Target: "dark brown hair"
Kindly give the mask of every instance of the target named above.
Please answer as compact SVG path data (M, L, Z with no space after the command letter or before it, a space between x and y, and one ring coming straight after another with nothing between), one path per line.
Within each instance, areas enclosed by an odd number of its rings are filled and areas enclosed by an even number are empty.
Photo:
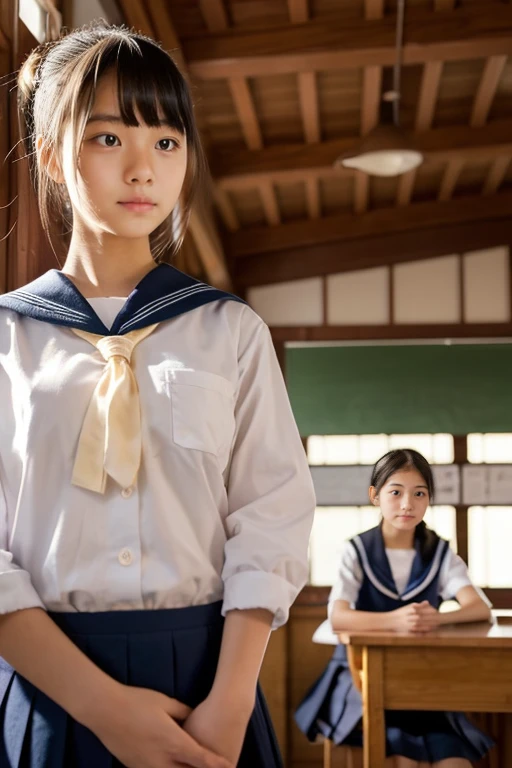
M18 80L18 100L22 132L36 190L43 225L49 236L70 229L72 224L69 191L51 178L41 160L41 151L36 151L36 138L42 136L44 152L54 156L62 169L73 157L72 178L76 180L78 159L86 125L92 109L99 80L105 73L116 72L120 113L125 126L138 126L137 113L146 125L153 127L168 124L186 136L187 145L187 169L179 206L151 235L150 240L153 256L157 259L171 248L175 250L181 245L188 223L194 196L204 187L206 179L206 163L195 121L190 91L183 76L169 55L153 40L125 27L110 26L103 22L96 22L75 30L56 41L39 46L33 50L21 68ZM71 138L70 152L63 152L64 139L69 133Z
M373 469L370 483L378 494L389 478L397 471L415 469L420 473L426 484L430 503L433 501L435 489L433 474L430 464L420 453L412 449L394 449L387 453L378 460ZM415 528L415 537L419 540L421 553L424 560L429 560L438 544L439 536L432 530L427 527L426 523L422 520Z

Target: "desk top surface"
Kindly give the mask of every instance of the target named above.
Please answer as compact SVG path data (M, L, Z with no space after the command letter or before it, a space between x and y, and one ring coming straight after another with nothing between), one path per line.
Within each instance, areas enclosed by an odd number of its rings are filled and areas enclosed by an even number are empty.
M338 635L342 643L353 646L376 646L387 647L391 646L438 647L487 647L508 648L512 649L512 616L497 615L493 624L485 622L458 625L454 624L444 626L437 631L419 635L403 633L370 631L360 632L343 632Z

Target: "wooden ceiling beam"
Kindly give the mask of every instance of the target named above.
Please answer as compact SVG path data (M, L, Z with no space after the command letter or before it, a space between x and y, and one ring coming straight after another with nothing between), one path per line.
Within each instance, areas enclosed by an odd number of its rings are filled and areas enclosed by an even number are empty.
M240 229L240 224L234 207L227 192L214 186L213 193L215 203L221 217L226 227L230 232L234 232Z
M449 160L442 179L438 196L438 200L442 202L451 199L455 190L457 182L464 166L464 159L460 157L455 157Z
M247 77L373 66L393 66L395 58L395 19L390 15L374 21L368 21L363 18L342 18L338 24L331 19L313 19L308 22L306 37L301 24L235 32L231 30L209 37L195 37L183 41L182 48L191 73L199 79L214 79L234 77ZM512 6L508 4L495 5L491 14L483 3L460 6L453 13L440 15L421 7L411 7L406 15L404 33L403 66L433 61L454 61L512 54Z
M305 23L308 19L309 13L308 4L308 0L288 0L288 8L290 20L292 24L298 24Z
M478 249L494 247L510 243L512 239L512 220L509 216L502 219L483 219L462 222L437 228L425 224L423 229L376 234L370 237L298 247L291 250L259 254L235 261L233 267L233 278L238 289L302 279L419 260ZM480 202L494 198L478 198Z
M216 149L210 158L210 167L215 178L225 188L246 188L254 184L257 180L265 177L288 181L299 180L309 176L319 177L344 174L348 177L354 173L350 169L334 168L334 163L340 155L353 153L359 142L359 138L345 138L306 146L302 143L270 146L258 151L238 150L229 151ZM470 128L466 126L453 126L434 129L413 135L415 144L427 159L447 160L456 155L472 160L492 159L504 155L512 155L512 120L504 120L490 123L483 128Z
M315 219L320 218L321 214L320 183L318 179L312 178L308 178L306 181L306 200L309 219Z
M399 179L397 192L396 203L397 207L403 207L409 205L411 201L417 173L417 169L415 168L408 172L401 175Z
M306 142L309 144L320 142L321 136L320 122L316 76L314 72L300 73L298 79L299 95L303 125Z
M277 225L281 223L281 218L275 190L271 182L267 181L262 181L259 185L259 191L266 218L269 225Z
M491 165L483 186L482 193L485 196L489 196L495 194L503 181L505 177L508 168L510 164L511 158L502 156L496 158Z
M434 7L437 12L442 11L451 11L455 9L457 0L434 0Z
M503 55L501 56L492 56L486 61L479 85L474 99L470 121L470 125L474 127L484 126L487 121L489 112L502 74L508 57Z
M230 254L240 260L253 255L260 255L267 252L295 249L305 246L314 246L322 243L366 238L392 232L421 229L430 226L435 228L458 224L474 220L510 218L512 223L512 193L508 192L486 198L479 196L465 196L441 203L434 201L415 203L410 206L405 217L403 211L394 207L378 209L359 215L341 212L335 215L325 216L318 220L302 220L290 221L269 229L265 227L253 227L240 230L230 237Z
M421 86L415 122L415 130L419 132L429 130L432 126L439 87L443 66L443 61L432 61L425 64L423 69Z
M365 0L365 18L368 20L373 20L380 19L384 16L385 0Z
M246 78L242 77L231 77L229 80L229 86L235 107L246 143L249 150L257 150L263 148L263 141L260 127L250 88Z
M204 20L210 32L218 33L228 28L228 20L226 10L224 6L223 0L199 0L200 9Z

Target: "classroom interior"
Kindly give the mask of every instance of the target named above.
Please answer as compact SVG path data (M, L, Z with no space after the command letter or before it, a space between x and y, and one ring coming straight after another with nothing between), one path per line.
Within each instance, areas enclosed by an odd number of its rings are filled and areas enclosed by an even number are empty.
M356 750L309 743L293 722L293 712L332 654L332 644L312 640L325 618L329 587L334 581L340 543L377 523L378 511L366 499L371 464L391 447L416 447L433 465L439 493L426 518L468 564L470 576L491 600L501 625L512 627L512 412L510 405L512 362L512 3L500 0L258 0L8 0L0 8L0 156L4 159L18 142L12 75L36 42L99 17L141 29L170 49L192 85L197 116L211 171L210 203L193 212L188 235L173 262L181 270L243 297L269 325L315 484L318 502L310 544L309 581L293 606L288 624L272 634L261 677L287 768L360 768L364 757ZM57 264L64 241L53 251L41 230L23 153L15 149L0 167L0 293L22 285ZM398 122L409 148L420 154L420 163L400 175L381 176L343 165L342 160L362 153L367 137L384 142L376 127L397 128ZM495 703L471 715L497 742L479 768L512 767L512 714L498 711ZM512 684L511 668L496 668Z

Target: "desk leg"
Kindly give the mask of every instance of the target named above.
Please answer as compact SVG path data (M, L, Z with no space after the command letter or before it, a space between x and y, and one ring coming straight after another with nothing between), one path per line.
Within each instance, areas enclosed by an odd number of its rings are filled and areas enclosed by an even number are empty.
M385 733L383 687L383 649L371 646L363 648L363 723L364 759L364 768L385 768Z

